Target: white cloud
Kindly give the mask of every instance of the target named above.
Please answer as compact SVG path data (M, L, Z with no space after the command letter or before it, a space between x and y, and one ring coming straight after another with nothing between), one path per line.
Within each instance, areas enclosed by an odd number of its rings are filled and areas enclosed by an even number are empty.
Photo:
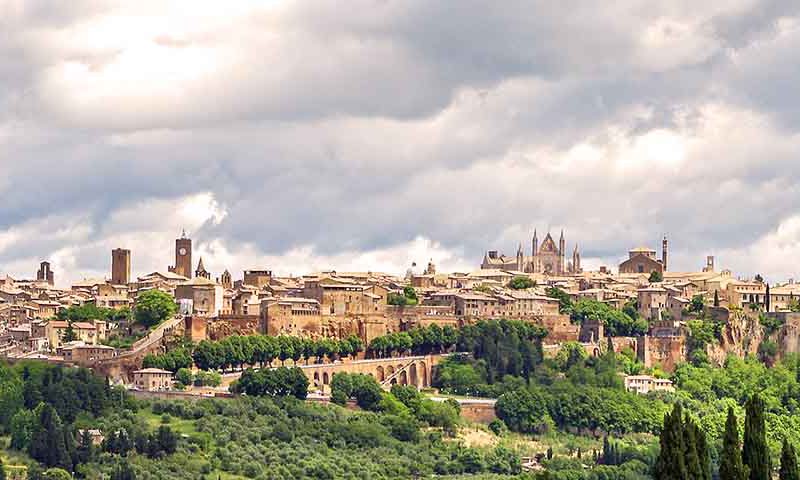
M0 0L0 86L0 270L27 275L41 258L52 258L65 276L106 273L110 248L128 246L141 273L171 264L172 241L184 227L195 238L209 268L239 270L259 266L289 273L331 268L403 271L412 259L424 264L432 256L443 269L469 270L489 247L512 252L532 231L565 228L569 244L580 243L586 263L614 265L631 245L657 242L663 232L673 239L676 268L696 268L707 251L746 274L764 268L749 249L793 215L800 198L800 107L792 93L797 82L798 6L778 0L711 2L628 0L602 6L548 1L468 2L460 10L437 0L394 2L355 0L344 13L338 1L239 2L221 7L217 1L69 2L58 5Z

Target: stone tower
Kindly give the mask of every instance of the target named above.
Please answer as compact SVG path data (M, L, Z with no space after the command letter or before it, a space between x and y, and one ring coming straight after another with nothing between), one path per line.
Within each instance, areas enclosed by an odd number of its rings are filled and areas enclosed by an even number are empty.
M516 254L516 270L521 272L524 271L524 253L522 243L520 243Z
M232 278L230 272L226 269L221 276L219 282L223 287L227 289L231 289L233 284L232 283Z
M666 272L668 268L668 240L666 235L664 235L662 242L662 259L663 271Z
M562 274L566 271L565 266L565 261L566 245L563 228L561 231L559 243L560 271L557 273Z
M131 260L131 250L119 248L112 250L112 261L111 284L114 285L128 285L130 282Z
M192 278L192 240L186 236L186 232L183 230L181 238L176 239L175 250L175 265L169 269L171 271L187 278Z
M50 267L50 263L46 261L40 262L40 267L37 273L37 281L46 282L50 285L54 285L54 274Z
M580 256L577 243L576 242L574 250L572 254L572 259L573 273L580 273L582 272Z

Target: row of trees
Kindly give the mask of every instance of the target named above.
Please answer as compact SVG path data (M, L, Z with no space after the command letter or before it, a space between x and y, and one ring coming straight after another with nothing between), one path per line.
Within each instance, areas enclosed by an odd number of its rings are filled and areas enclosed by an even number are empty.
M458 329L448 325L443 327L434 324L427 327L417 327L404 332L396 332L375 338L370 343L367 352L374 357L383 358L389 356L408 354L423 355L433 353L442 353L455 347L458 341Z
M272 336L258 335L244 336L234 335L217 342L202 341L194 349L193 358L196 365L203 370L241 368L245 365L271 365L274 360L279 359L282 365L290 359L296 363L303 359L308 363L311 358L315 358L320 363L325 356L331 361L340 357L349 356L355 357L364 347L359 337L353 335L341 340L326 338L316 340L291 336Z
M507 374L528 377L537 363L542 360L541 341L547 334L547 329L526 322L511 320L483 320L471 325L466 325L459 329L449 326L441 327L435 324L427 327L418 327L405 332L396 332L373 339L368 348L368 352L375 357L384 357L399 354L407 354L422 355L456 350L472 353L475 358L485 360L488 367L491 384L493 380Z
M219 341L204 340L192 347L179 347L162 354L146 356L143 362L144 367L154 367L176 372L182 368L190 368L193 363L203 370L217 370L240 369L247 365L271 366L273 361L278 360L283 364L288 360L292 360L296 363L303 359L307 364L312 357L318 362L327 357L331 361L341 357L355 356L363 350L363 344L358 336L353 335L341 340L326 338L317 340L292 336L240 335L233 335Z

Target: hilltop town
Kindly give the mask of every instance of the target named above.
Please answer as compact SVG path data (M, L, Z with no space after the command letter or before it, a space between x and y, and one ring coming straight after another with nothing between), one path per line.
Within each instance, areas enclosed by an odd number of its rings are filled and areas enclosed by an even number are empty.
M609 349L634 356L650 373L671 372L680 362L722 364L729 355L760 355L770 362L798 349L800 285L770 285L759 278L748 280L737 279L730 270L718 270L711 255L698 271L680 272L669 270L669 243L664 236L660 254L648 247L633 248L618 267L585 272L577 245L568 256L563 231L557 243L548 232L540 244L534 231L529 256L520 245L514 257L489 250L473 272L440 272L432 259L421 272L413 265L403 277L377 272L323 271L297 277L280 277L267 270L245 270L238 279L227 270L216 276L206 270L202 257L194 263L191 239L184 235L175 240L174 265L131 279L132 251L119 248L111 252L110 278L80 280L67 288L57 287L50 263L42 262L34 279L0 278L0 353L9 360L36 359L91 368L129 386L146 385L148 389L170 389L173 372L143 367L144 357L166 352L179 339L193 342L220 341L234 335L290 336L313 341L357 338L362 346L351 362L335 361L335 370L369 373L387 385L398 382L429 386L434 359L406 365L381 365L367 369L357 360L372 357L370 347L377 338L421 328L459 329L483 319L517 320L544 328L543 355L554 356L566 345L580 345L588 355L597 357ZM137 325L132 314L144 293L159 290L174 300L176 314L157 325ZM305 371L313 385L326 392L332 372L323 360ZM655 377L640 375L631 377L628 388L639 390L655 385ZM94 306L102 315L68 315L86 305ZM703 331L714 331L712 340L700 340Z

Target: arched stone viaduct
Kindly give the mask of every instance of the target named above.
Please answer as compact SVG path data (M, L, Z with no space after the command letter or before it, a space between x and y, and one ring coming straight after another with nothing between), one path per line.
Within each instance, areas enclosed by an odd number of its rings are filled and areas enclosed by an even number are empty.
M412 385L418 388L430 388L433 368L441 359L442 355L427 355L425 356L416 356L388 358L306 365L299 366L308 378L311 385L326 393L330 391L330 383L334 374L339 372L365 374L374 377L385 389L389 389L393 384Z

